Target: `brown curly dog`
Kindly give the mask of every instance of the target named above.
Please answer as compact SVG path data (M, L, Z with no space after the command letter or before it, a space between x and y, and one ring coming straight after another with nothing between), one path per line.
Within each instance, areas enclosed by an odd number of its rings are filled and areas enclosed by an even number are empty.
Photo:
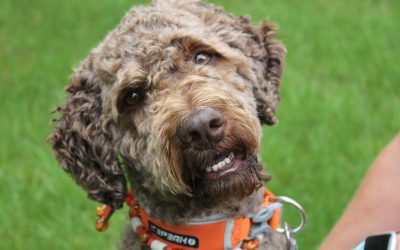
M195 218L206 218L217 215L224 218L236 218L254 212L260 205L263 199L263 185L269 178L263 171L259 158L260 141L262 135L261 124L276 124L275 111L279 100L278 91L284 63L285 49L281 42L273 39L274 28L265 21L259 26L252 25L247 17L235 17L224 12L222 8L197 0L158 0L145 7L136 7L129 11L118 26L96 47L74 72L67 88L68 95L65 108L57 108L62 116L49 140L61 165L88 193L89 198L111 206L113 210L121 208L127 195L127 180L136 199L151 217L169 225L182 225ZM122 249L150 249L148 245L142 245L130 227L124 234ZM259 249L281 249L286 247L279 236L272 232L267 233ZM154 248L154 243L151 249L177 249L173 248Z

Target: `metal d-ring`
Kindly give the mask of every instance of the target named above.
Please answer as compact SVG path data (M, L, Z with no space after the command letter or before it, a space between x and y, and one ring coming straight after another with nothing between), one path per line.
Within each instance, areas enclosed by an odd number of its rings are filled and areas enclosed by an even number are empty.
M285 222L285 228L277 228L276 231L280 233L289 233L292 235L293 235L303 230L304 227L306 222L306 214L304 208L298 203L294 200L288 197L282 196L276 196L271 199L278 202L279 202L283 204L285 203L289 204L293 206L299 211L301 218L301 220L300 225L295 228L291 229Z

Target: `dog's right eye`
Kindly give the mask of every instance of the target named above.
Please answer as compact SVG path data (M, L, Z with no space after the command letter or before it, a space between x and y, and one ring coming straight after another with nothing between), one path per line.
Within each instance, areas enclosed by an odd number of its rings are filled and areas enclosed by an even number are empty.
M138 102L140 98L139 94L133 91L132 91L128 92L128 93L124 95L124 100L123 100L125 105L128 106L135 106Z
M131 109L135 107L140 102L141 98L142 100L140 91L134 90L129 90L124 93L121 96L118 103L118 108L119 112L122 112L126 110L127 109Z

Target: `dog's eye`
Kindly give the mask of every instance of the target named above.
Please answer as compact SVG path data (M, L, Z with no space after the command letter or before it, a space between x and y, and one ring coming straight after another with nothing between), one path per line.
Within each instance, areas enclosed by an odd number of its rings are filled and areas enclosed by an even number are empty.
M128 90L120 96L120 97L117 104L118 111L121 113L127 110L130 110L136 107L139 102L141 101L142 97L141 92L137 90Z
M195 59L196 64L203 64L203 65L207 64L211 61L212 57L212 55L204 52L201 52L196 54Z
M124 95L123 100L124 105L129 106L127 107L132 107L136 105L139 101L140 100L140 96L137 92L133 91L129 91Z

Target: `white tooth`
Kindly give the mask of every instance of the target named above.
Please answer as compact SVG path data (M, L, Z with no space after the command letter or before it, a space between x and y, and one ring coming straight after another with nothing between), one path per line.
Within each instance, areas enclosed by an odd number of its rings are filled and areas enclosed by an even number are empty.
M206 169L207 173L210 173L211 171L211 167L207 167Z
M229 155L229 159L232 160L234 159L234 154L231 152Z
M225 158L224 161L227 165L228 164L231 162L231 159L229 158Z
M212 170L215 172L219 169L218 168L217 164L212 166Z

